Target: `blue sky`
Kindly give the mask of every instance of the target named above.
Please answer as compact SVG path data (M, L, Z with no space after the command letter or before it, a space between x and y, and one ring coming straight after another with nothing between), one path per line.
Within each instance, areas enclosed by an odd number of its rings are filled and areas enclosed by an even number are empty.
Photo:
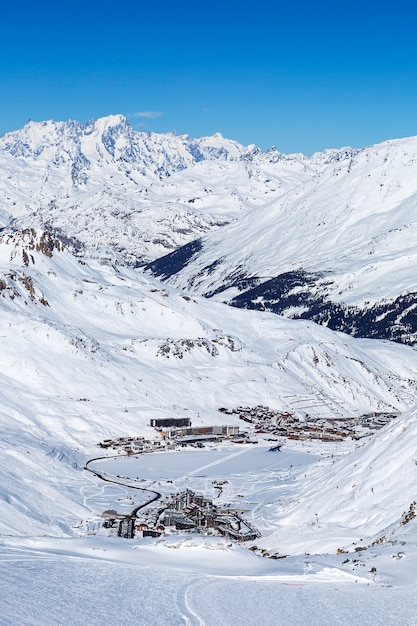
M135 128L163 132L171 130L196 136L209 135L217 131L244 144L254 143L264 149L274 144L283 152L303 151L307 154L330 147L360 147L387 139L417 134L417 6L412 1L391 3L353 0L349 3L264 0L247 4L234 1L186 2L143 2L74 1L58 3L23 1L2 9L2 34L0 40L0 133L20 128L31 118L38 121L47 119L84 121L113 113L121 113L129 117Z

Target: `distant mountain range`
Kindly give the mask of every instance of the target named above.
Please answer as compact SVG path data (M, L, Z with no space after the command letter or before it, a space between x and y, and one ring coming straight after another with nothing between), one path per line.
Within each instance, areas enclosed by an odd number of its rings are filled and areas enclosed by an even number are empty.
M123 116L117 115L87 122L30 122L21 130L0 136L0 167L3 174L0 184L0 225L6 232L31 228L46 230L66 243L74 253L143 269L164 281L187 292L221 300L238 307L253 308L311 320L357 336L383 338L411 344L417 342L417 289L414 269L417 253L416 210L417 198L417 138L390 141L360 150L328 150L308 158L301 154L285 155L272 148L264 153L254 146L245 147L218 134L196 140L186 135L137 132Z
M133 265L140 265L155 259L204 234L226 224L272 197L279 197L310 174L308 162L302 155L287 157L273 149L264 154L254 146L244 147L219 135L198 139L183 135L136 132L124 116L115 115L81 124L77 122L30 122L21 130L0 136L0 168L3 173L1 184L0 226L43 228L63 233L84 251L101 255L106 254Z

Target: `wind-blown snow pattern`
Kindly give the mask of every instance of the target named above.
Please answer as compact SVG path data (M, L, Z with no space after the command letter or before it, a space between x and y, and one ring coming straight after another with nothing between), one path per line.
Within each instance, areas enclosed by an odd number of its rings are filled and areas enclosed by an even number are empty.
M0 137L0 364L0 622L7 624L233 624L239 618L250 624L324 624L330 611L332 624L416 624L417 504L415 489L417 466L417 351L407 343L415 343L415 183L412 174L417 152L417 139L398 140L361 150L326 151L310 158L242 146L219 135L196 140L186 136L137 133L121 115L88 122L30 122L24 129ZM224 508L240 510L261 536L241 544L209 533L170 532L157 538L122 539L102 528L104 509L128 513L145 498L137 485L168 495L188 487L209 496ZM189 417L195 426L232 424L248 431L250 443L217 442L197 448L96 460L112 484L85 470L87 460L106 454L97 444L105 439L136 436L157 437L151 418ZM389 415L390 423L364 438L333 441L288 438L254 431L233 410L243 406L290 414L306 429L315 418L357 420L366 415ZM334 331L324 325L345 329L349 334Z

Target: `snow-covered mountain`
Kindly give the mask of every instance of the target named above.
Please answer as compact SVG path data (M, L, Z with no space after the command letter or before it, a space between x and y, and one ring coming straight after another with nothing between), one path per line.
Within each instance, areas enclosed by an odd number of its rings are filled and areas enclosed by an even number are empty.
M264 154L254 146L245 147L218 134L199 139L173 133L163 134L135 131L125 117L116 115L81 124L77 122L30 122L21 130L0 136L0 168L2 175L0 186L0 225L12 224L19 228L35 227L58 231L77 241L80 249L100 255L112 255L132 265L148 262L233 220L237 216L263 204L266 198L279 197L313 172L304 155L285 156L273 149Z
M74 257L62 242L48 234L29 230L0 237L0 333L2 342L0 446L3 459L1 532L68 532L72 522L83 513L78 491L83 457L94 454L98 441L110 436L139 434L150 435L149 418L170 415L189 415L195 424L214 424L226 420L218 410L220 406L263 405L303 416L307 405L310 416L353 416L375 411L404 412L417 401L417 353L412 348L370 340L357 340L305 321L286 320L272 314L239 310L199 297L191 298L127 268L117 268ZM56 502L54 510L45 506L45 496ZM30 469L37 466L38 481L33 482ZM69 482L75 490L62 488Z
M356 151L347 150L313 155L311 162L321 163L322 169L276 200L269 201L216 232L208 234L195 243L149 265L148 269L156 276L182 289L229 302L235 306L267 310L293 317L306 318L355 335L386 338L409 343L417 342L417 288L414 269L417 258L417 176L417 137L383 143Z
M80 566L93 588L89 623L103 623L96 611L98 596L106 609L120 602L120 588L108 580L145 581L136 591L150 602L141 608L143 624L154 621L164 579L171 601L165 623L234 623L228 603L234 595L252 618L253 606L267 607L252 623L269 623L271 602L288 608L288 584L306 585L303 597L316 607L319 581L323 602L338 609L340 596L352 606L389 606L415 596L415 585L388 596L360 595L357 582L382 585L414 582L417 536L415 487L416 461L417 350L404 344L416 341L414 260L416 255L415 219L417 139L398 140L361 150L333 150L307 157L245 147L216 135L204 139L136 132L121 115L86 123L28 123L23 130L0 137L0 475L0 559L3 563L1 616L9 623L34 624L33 607L38 606L38 623L86 623L86 600L77 605L77 617L66 599L51 607L60 580L86 594ZM87 459L97 456L102 439L137 435L152 439L151 418L190 416L194 425L247 424L232 410L239 406L265 408L293 415L304 428L317 417L327 421L383 413L398 416L374 435L359 441L285 441L283 453L269 452L269 434L259 433L258 446L215 443L210 449L161 453L163 472L153 480L142 478L158 464L158 454L106 460L109 464L136 462L132 480L166 493L191 486L244 510L262 534L251 551L218 537L176 535L130 542L103 534L101 514L107 508L130 512L142 496L125 482L106 483L83 469ZM380 623L415 623L414 614L405 609L389 621L381 608ZM182 474L181 466L195 454L205 460ZM108 623L128 622L138 609L132 605L132 613L122 612ZM210 609L210 589L224 600L220 609ZM359 338L331 330L325 325L357 334L399 341ZM249 585L263 588L264 602L249 593ZM129 465L110 474L128 481ZM307 623L309 609L287 623ZM299 615L299 587L293 613ZM203 620L194 607L206 607ZM312 622L322 623L319 608ZM102 592L96 587L103 571ZM147 273L137 268L147 262Z
M0 223L5 227L46 229L72 241L74 251L136 266L146 263L153 274L179 288L226 301L238 307L266 309L292 317L302 317L357 335L392 339L410 344L416 342L416 289L413 268L416 255L415 209L417 185L414 173L417 156L417 138L390 141L360 150L329 150L312 156L280 154L274 147L264 153L254 146L245 147L220 135L198 139L172 133L164 135L135 131L125 117L117 115L87 122L29 122L22 130L0 136L0 165L3 175L0 185Z

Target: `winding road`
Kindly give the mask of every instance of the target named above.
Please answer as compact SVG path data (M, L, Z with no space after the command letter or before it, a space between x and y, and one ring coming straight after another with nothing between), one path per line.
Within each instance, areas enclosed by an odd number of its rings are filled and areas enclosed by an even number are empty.
M90 472L102 480L111 483L123 486L128 488L150 493L150 494L154 494L153 497L136 507L130 514L126 515L126 519L136 517L138 511L146 507L152 503L160 499L162 494L159 492L141 487L134 486L130 484L116 480L113 478L109 478L89 467L89 464L96 461L103 460L111 458L120 458L120 455L115 455L113 456L106 456L98 457L91 459L85 464L84 469Z

